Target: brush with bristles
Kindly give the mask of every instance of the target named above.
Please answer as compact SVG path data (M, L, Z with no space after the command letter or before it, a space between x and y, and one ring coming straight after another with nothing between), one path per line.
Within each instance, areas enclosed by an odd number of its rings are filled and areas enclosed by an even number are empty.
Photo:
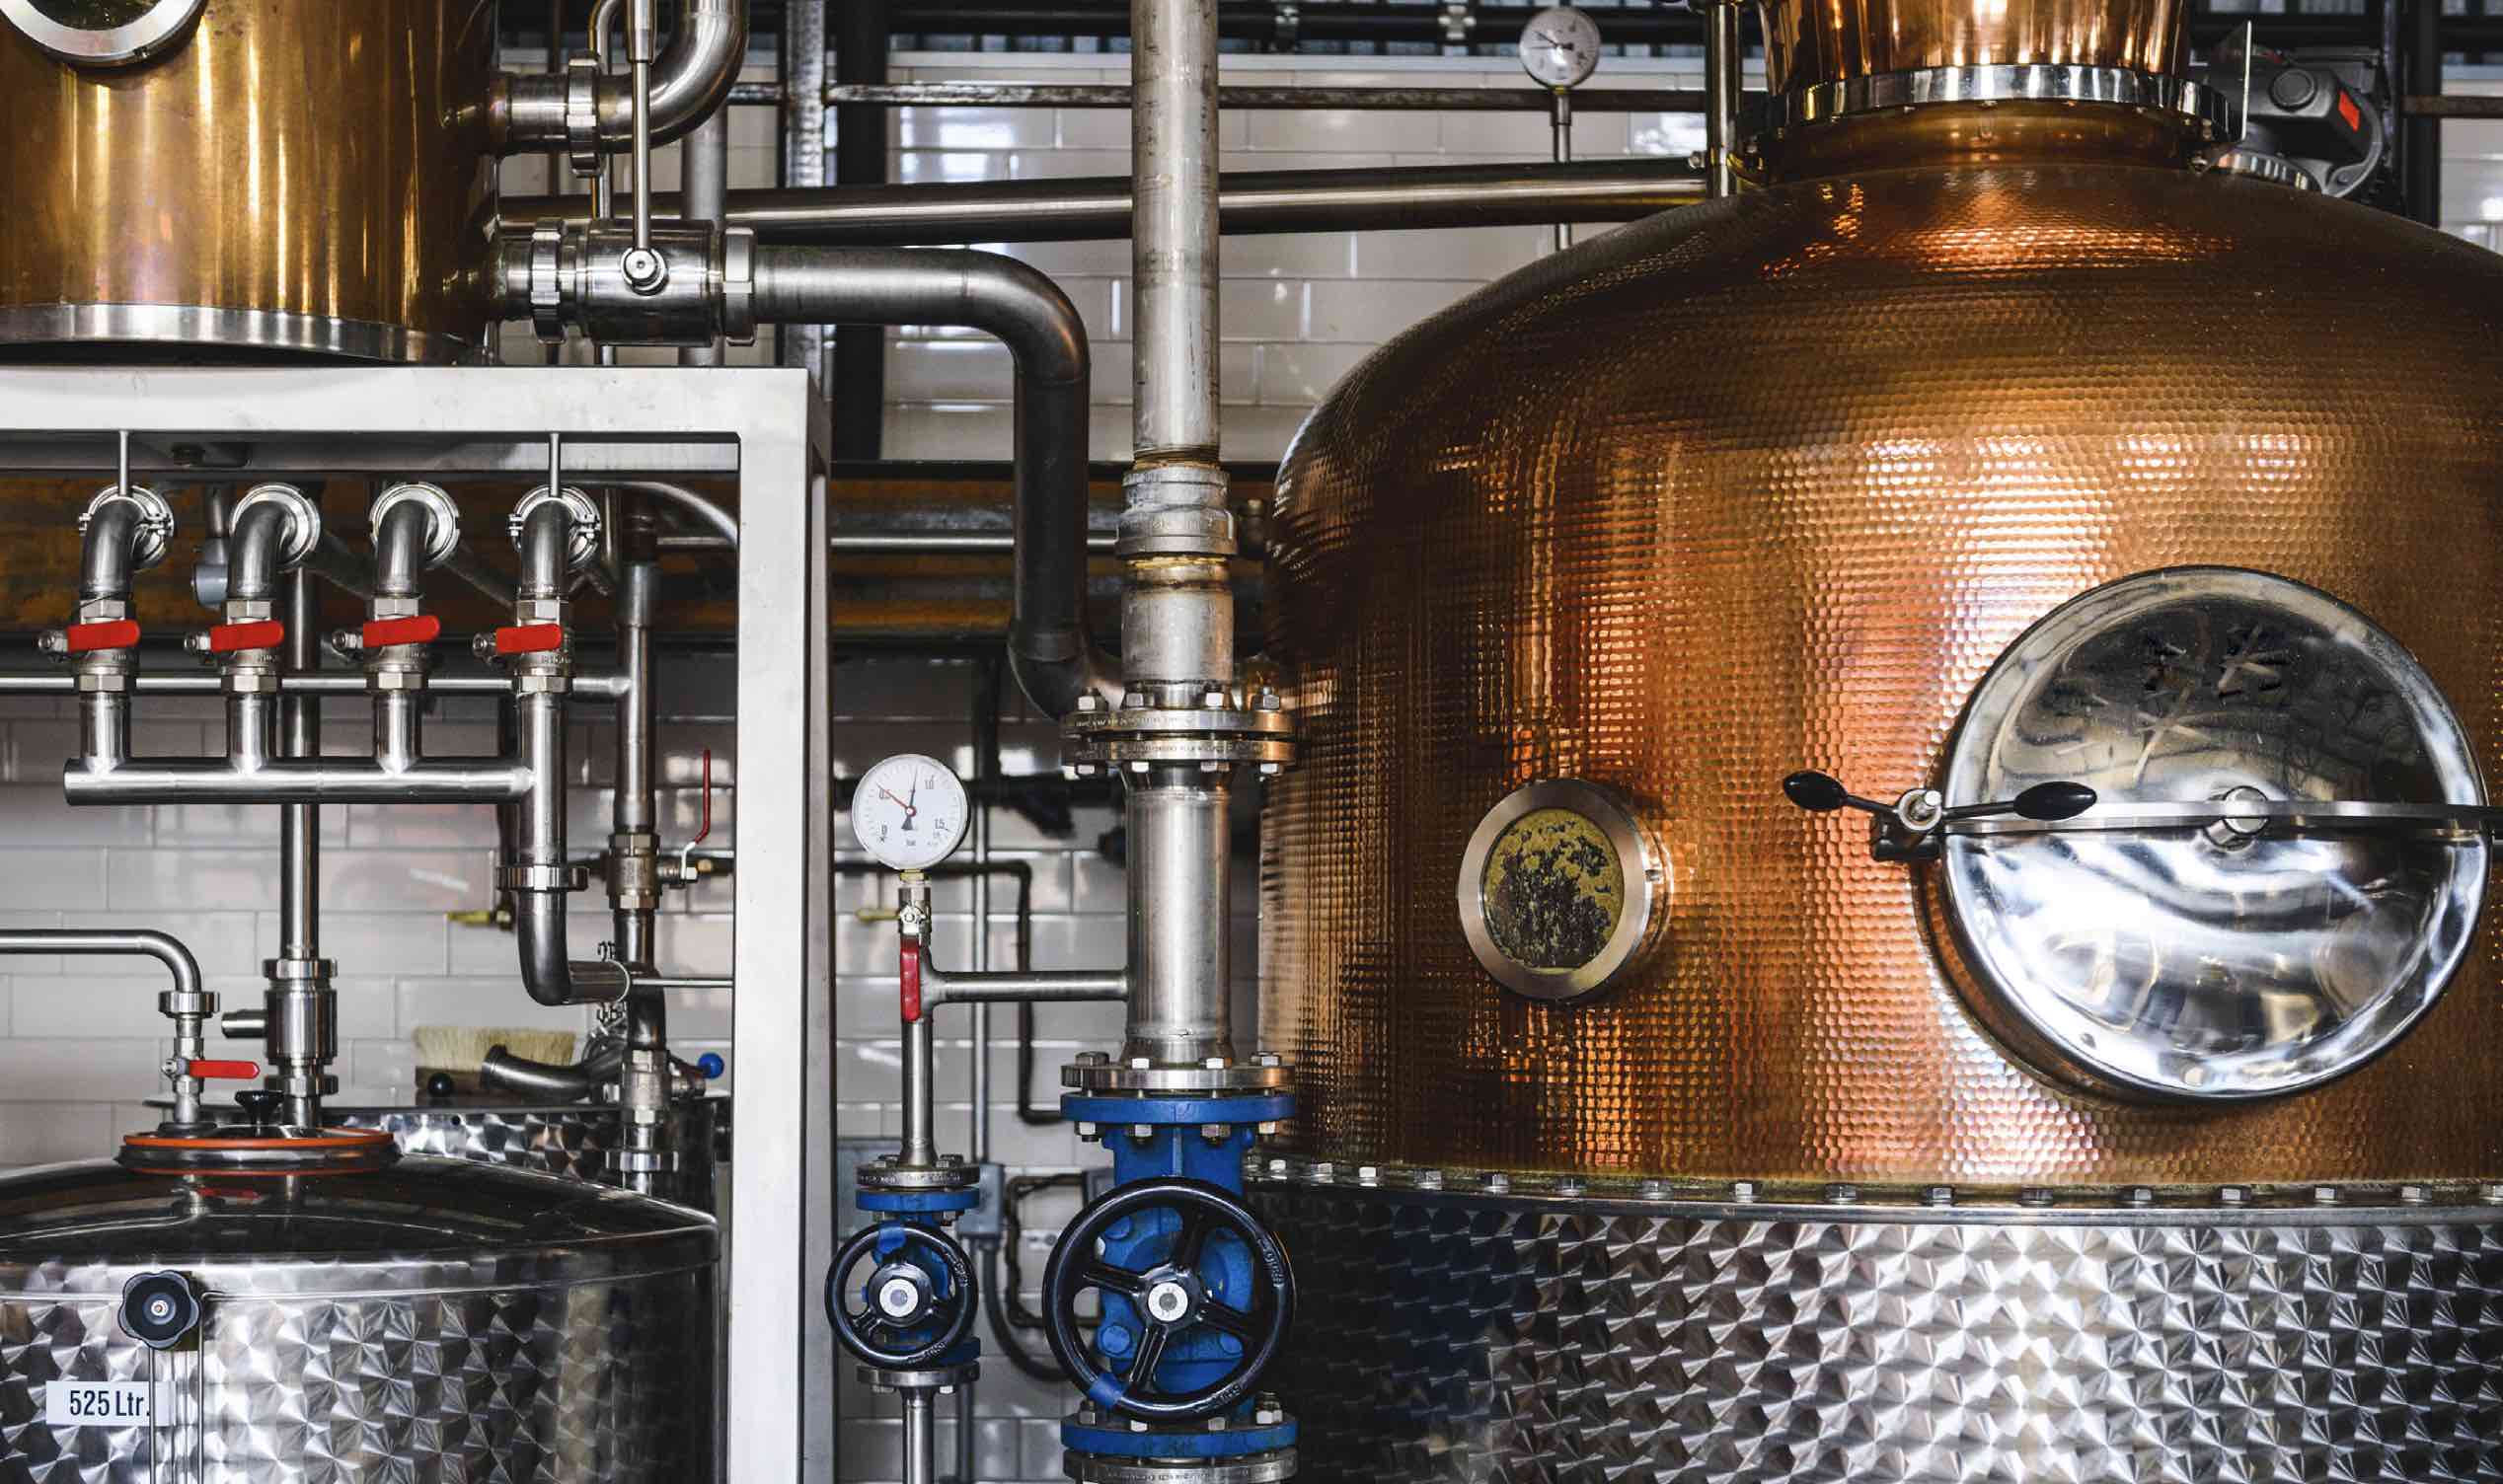
M553 1065L569 1065L574 1059L577 1036L570 1031L511 1028L489 1028L458 1026L418 1026L413 1034L420 1076L435 1070L474 1078L490 1051L500 1045L513 1057Z

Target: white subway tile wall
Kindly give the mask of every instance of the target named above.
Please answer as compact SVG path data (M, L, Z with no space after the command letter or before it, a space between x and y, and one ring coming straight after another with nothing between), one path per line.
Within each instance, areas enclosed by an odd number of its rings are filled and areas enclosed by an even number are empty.
M158 926L190 941L229 1005L258 997L258 963L275 948L275 811L265 809L68 810L55 779L75 734L67 703L0 699L0 926ZM581 1026L579 1013L536 1008L518 987L509 935L449 921L487 903L494 832L485 809L325 809L325 951L340 960L343 1081L366 1094L407 1095L415 1074L409 1036L420 1024ZM1546 228L1306 234L1229 240L1223 258L1225 454L1252 461L1278 457L1309 408L1370 350L1420 317L1550 251ZM121 961L0 958L0 1167L94 1155L141 1119L165 1047L151 973ZM1317 169L1548 159L1547 123L1537 113L1264 112L1223 118L1225 169ZM1118 111L908 109L890 114L890 152L896 181L1030 179L1126 172L1129 120ZM921 327L889 335L884 449L894 459L999 459L1009 454L1011 366L983 337ZM891 903L891 882L851 873L838 888L835 1086L842 1134L894 1135L898 1124L892 926L853 915ZM1116 816L1096 806L1059 835L1000 810L993 846L1032 869L1033 960L1038 967L1109 967L1122 961L1123 873L1094 849ZM969 764L975 667L960 662L855 657L837 671L839 773L904 748ZM715 842L731 837L734 735L726 666L672 660L660 734L666 841L683 842L701 819L705 750L713 753ZM1112 241L1005 247L1062 281L1097 336L1092 456L1116 461L1129 453L1128 244ZM974 1449L985 1479L1057 1479L1063 1389L1024 1377L988 1334ZM1370 68L1345 59L1232 56L1223 71L1234 84L1517 86L1515 69L1501 60L1407 58ZM2446 125L2446 226L2490 247L2503 227L2503 122ZM1014 1015L1001 1012L991 1062L993 1155L1025 1173L1102 1162L1062 1125L1030 1127L1018 1118ZM1126 82L1120 55L911 53L893 59L896 81ZM730 969L729 888L717 883L670 896L659 939L663 968L692 976ZM1575 122L1576 156L1681 156L1702 145L1693 115L1588 113ZM896 1404L854 1383L846 1365L841 1469L847 1480L892 1479L900 1470ZM1041 1006L1037 1100L1050 1103L1061 1063L1119 1034L1117 1007ZM141 753L193 753L220 741L214 703L149 701L135 734ZM574 728L576 839L604 837L609 731L589 708ZM962 1150L971 1121L968 1025L942 1026L939 1136ZM674 996L671 1027L682 1052L728 1057L726 993ZM772 185L776 153L772 110L742 108L732 114L732 186ZM945 963L973 963L977 938L968 887L942 889L936 949ZM1028 1297L1074 1196L1059 1191L1032 1203L1022 1256ZM1013 710L1007 736L1009 772L1048 771L1058 760L1052 729ZM447 703L428 729L436 745L485 752L493 740L485 709ZM1610 59L1598 85L1693 87L1694 62ZM1252 872L1238 869L1238 1005L1249 1027ZM1006 967L1014 950L1013 900L1004 888L990 902L991 963ZM575 899L574 947L588 953L607 932L596 893ZM362 750L361 709L334 704L328 745ZM536 156L510 162L508 189L544 190L544 163ZM524 327L507 327L506 355L525 365L541 357ZM2454 78L2454 91L2490 92L2503 85L2482 73ZM676 150L660 152L656 185L676 187ZM952 1408L942 1421L942 1457L953 1449ZM734 359L769 360L772 335Z

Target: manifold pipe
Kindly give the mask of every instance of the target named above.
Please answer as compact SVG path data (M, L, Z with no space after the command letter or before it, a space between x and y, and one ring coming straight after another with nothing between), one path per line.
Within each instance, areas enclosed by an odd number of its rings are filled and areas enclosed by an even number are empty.
M537 878L514 889L514 925L523 986L535 1002L550 1006L611 1002L627 993L627 974L618 963L570 961L567 941L566 876L569 872L565 789L567 752L563 694L521 687L533 670L531 655L514 659L516 692L514 709L522 769L530 783L518 801L513 865ZM524 523L519 607L563 601L570 584L573 514L564 499L550 498L533 509ZM529 624L534 619L517 609L516 622ZM561 675L564 661L557 660L551 670Z
M968 251L783 248L759 251L755 270L755 301L759 322L779 324L948 325L983 331L1007 343L1017 364L1014 472L1016 551L1010 644L1011 667L1027 697L1052 717L1064 715L1091 690L1117 705L1121 692L1117 669L1094 644L1086 611L1089 349L1083 323L1065 294L1041 272L1002 255Z
M747 0L678 0L676 28L651 69L648 117L650 144L665 145L689 133L723 105L745 56L748 31ZM490 96L489 116L492 147L501 156L568 148L568 75L532 72L500 73ZM633 147L635 137L635 91L629 76L600 75L592 86L597 139L603 152L614 153Z
M1636 160L1351 170L1229 173L1220 177L1219 229L1222 235L1624 222L1705 198L1701 175L1683 161ZM726 225L751 229L765 245L897 246L1124 239L1133 236L1133 189L1126 176L1021 182L733 190L727 196ZM508 232L545 217L584 223L591 213L581 196L505 198L501 211ZM663 194L654 209L684 211L677 199Z

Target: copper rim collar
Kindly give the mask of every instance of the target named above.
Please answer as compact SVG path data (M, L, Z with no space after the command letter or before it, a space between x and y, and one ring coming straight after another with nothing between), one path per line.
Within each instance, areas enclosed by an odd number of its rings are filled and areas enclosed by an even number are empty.
M2211 139L2232 134L2234 103L2223 94L2183 77L2119 68L2057 64L1994 64L1942 67L1877 74L1816 84L1770 98L1766 125L1770 133L1860 114L1901 111L1938 106L2037 102L2106 105L2175 114Z

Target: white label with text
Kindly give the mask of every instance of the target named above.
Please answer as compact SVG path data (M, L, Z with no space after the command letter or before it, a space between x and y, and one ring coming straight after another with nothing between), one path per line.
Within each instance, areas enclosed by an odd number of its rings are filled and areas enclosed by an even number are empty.
M146 1426L152 1422L152 1383L144 1381L53 1381L46 1383L46 1420L53 1428Z

